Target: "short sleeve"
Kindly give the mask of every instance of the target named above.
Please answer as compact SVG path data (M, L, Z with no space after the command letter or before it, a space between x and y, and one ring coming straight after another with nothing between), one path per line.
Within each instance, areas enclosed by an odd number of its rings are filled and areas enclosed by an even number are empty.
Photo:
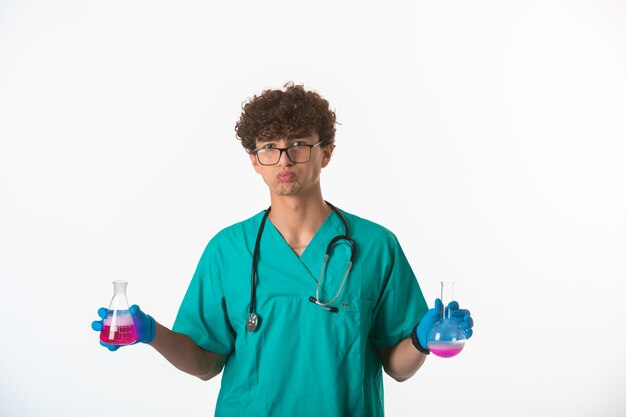
M410 337L414 326L419 322L428 310L427 304L414 274L396 237L392 235L386 247L387 265L383 288L373 312L373 323L370 333L370 337L376 348L391 348L404 339Z
M229 321L225 306L224 293L221 281L220 270L219 252L212 241L207 246L200 260L180 307L173 327L173 331L187 335L199 346L208 351L227 356L233 349L235 337L234 331Z

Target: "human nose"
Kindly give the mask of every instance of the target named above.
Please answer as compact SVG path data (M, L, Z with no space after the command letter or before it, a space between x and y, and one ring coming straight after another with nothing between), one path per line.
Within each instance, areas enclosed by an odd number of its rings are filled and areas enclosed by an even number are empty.
M281 149L281 153L279 157L278 165L283 166L288 166L293 164L290 159L287 153L287 149Z

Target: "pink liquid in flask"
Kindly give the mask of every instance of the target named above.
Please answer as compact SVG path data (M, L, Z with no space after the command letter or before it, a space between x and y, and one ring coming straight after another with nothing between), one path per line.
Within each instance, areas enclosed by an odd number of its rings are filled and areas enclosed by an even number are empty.
M457 355L463 350L464 344L462 343L457 343L435 342L431 342L427 344L429 349L434 355L444 358L449 358Z
M115 345L126 345L134 343L137 339L137 335L132 316L128 310L122 311L114 311L109 310L107 317L104 321L100 336L100 340L105 343Z
M137 341L137 335L133 319L129 309L128 301L126 297L126 293L127 281L113 281L114 291L114 295L109 306L107 317L103 320L103 326L100 335L100 340L105 343L115 345L126 345L131 344Z

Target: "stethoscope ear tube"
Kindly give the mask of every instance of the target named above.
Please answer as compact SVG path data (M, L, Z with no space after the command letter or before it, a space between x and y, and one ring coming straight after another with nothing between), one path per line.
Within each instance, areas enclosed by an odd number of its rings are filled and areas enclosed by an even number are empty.
M326 306L318 301L315 297L311 296L309 297L309 301L313 303L330 312L338 312L338 308L333 306Z
M343 240L348 241L351 247L351 252L350 263L354 263L354 262L356 255L356 244L354 240L352 239L347 235L341 235L334 237L330 242L325 252L326 257L330 256L330 252L331 252L334 245L336 243L341 240Z

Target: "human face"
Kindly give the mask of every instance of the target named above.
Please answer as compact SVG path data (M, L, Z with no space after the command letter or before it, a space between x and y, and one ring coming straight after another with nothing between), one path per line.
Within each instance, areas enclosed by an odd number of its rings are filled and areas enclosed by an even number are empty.
M274 196L294 196L319 191L319 181L321 170L329 163L333 148L332 144L325 147L317 146L311 148L311 156L309 161L304 163L292 163L288 157L287 152L283 152L277 164L269 166L261 165L254 154L250 154L250 159L256 172L260 174ZM319 143L319 134L315 133L309 136L293 139L280 139L268 141L256 141L257 149L266 148L286 148L297 145L314 145Z

